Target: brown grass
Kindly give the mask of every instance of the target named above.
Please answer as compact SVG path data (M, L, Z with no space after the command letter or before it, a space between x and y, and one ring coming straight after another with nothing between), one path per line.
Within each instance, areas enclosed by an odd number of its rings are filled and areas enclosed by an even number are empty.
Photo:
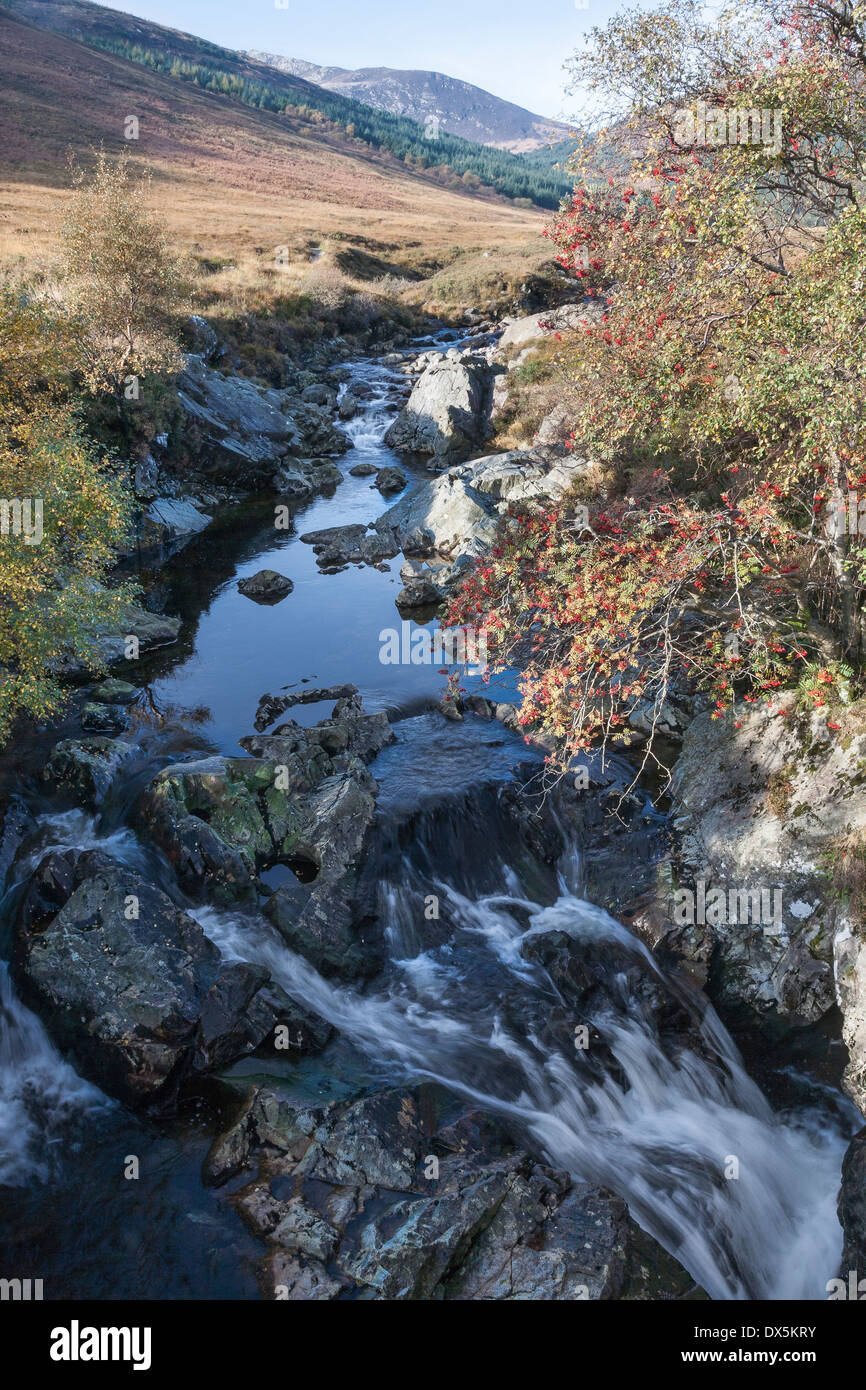
M259 112L58 35L26 25L0 10L0 129L0 265L25 264L51 250L52 210L63 201L69 186L67 155L71 151L85 161L100 144L110 152L125 149L154 173L154 201L167 220L176 248L216 272L213 289L241 294L285 277L294 289L309 269L314 248L348 237L369 256L371 265L358 258L345 268L352 280L370 279L370 269L400 278L431 274L462 256L489 249L499 261L515 254L520 267L545 258L544 215L494 198L447 190L385 153L372 152L310 119ZM140 140L128 143L123 139L124 119L132 113L140 119ZM275 269L276 248L288 247L289 266Z

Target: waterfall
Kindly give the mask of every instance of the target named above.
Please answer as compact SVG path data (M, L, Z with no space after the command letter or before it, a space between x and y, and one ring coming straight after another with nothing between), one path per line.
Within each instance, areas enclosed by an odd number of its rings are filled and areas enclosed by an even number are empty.
M457 927L453 940L432 949L418 949L418 895L407 880L382 885L392 962L383 984L364 993L323 979L310 964L288 950L263 917L203 907L193 914L227 958L261 962L296 1001L321 1014L397 1081L433 1080L507 1118L552 1165L615 1191L627 1201L634 1216L715 1299L818 1299L837 1267L842 1236L834 1207L846 1137L839 1125L813 1115L778 1117L745 1071L735 1045L711 1007L700 1022L701 1050L667 1056L652 1020L623 989L613 1007L593 1019L617 1063L602 1076L590 1071L581 1052L551 1048L540 1039L535 1023L553 998L547 972L526 960L520 949L533 936L562 931L580 945L614 941L664 980L647 949L609 914L565 890L553 905L541 906L516 895L503 866L504 892L472 899L439 883Z
M82 1079L60 1055L38 1018L21 1003L12 987L5 962L0 962L0 1185L14 1186L48 1179L81 1128L94 1115L112 1104L98 1089Z

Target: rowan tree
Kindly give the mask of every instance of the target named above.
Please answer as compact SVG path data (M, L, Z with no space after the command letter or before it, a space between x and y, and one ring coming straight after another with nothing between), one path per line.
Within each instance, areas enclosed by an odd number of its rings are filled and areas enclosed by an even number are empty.
M485 624L494 663L522 666L526 728L553 734L564 754L611 736L647 701L656 714L672 691L707 689L720 712L739 696L751 701L796 684L821 701L846 697L862 656L864 581L860 537L848 524L852 500L866 483L865 358L866 7L842 0L729 7L714 21L696 0L674 0L650 14L633 10L596 29L573 67L576 82L619 106L595 145L617 154L600 184L589 147L576 156L577 187L549 229L559 256L605 310L562 350L574 448L611 466L619 493L590 501L590 527L575 527L575 501L509 519L500 542L453 607L449 620Z

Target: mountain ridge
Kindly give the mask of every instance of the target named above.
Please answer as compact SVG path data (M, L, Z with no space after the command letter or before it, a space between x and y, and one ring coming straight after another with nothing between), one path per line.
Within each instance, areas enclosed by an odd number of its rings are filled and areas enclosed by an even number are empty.
M409 118L423 125L437 120L439 129L449 134L514 153L531 152L565 139L569 132L569 125L539 115L467 81L432 70L391 68L386 66L348 69L333 65L320 65L301 59L272 54L259 50L248 50L247 57L293 77L299 78L392 114Z
M337 92L192 35L84 0L4 0L2 12L13 14L24 22L113 54L229 100L292 119L298 114L312 111L314 119L340 129L356 145L372 151L387 151L412 170L425 171L440 181L461 183L469 191L487 190L510 199L554 210L568 190L568 184L552 160L539 162L539 152L530 159L439 130L432 132L415 120L372 107L352 96Z

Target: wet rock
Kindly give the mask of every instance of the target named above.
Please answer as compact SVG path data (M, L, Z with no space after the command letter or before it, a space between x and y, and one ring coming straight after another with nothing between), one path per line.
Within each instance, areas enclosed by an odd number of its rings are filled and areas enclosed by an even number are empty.
M35 827L35 822L25 802L19 797L14 795L0 803L0 897L5 892L9 883L10 871L20 848L27 837Z
M16 920L16 932L21 933L37 931L55 916L84 879L101 868L112 868L113 860L97 851L86 855L77 850L51 851L41 859L29 879L19 905Z
M372 565L380 565L383 560L392 558L399 553L399 548L393 538L384 533L376 531L371 531L361 539L356 554L366 563Z
M410 609L422 607L440 602L443 596L441 592L429 577L420 577L408 580L397 596L396 601L397 606L402 609Z
M177 908L167 896L133 872L128 866L98 856L80 855L72 872L78 882L54 918L18 932L14 961L15 976L27 998L36 1002L58 1044L72 1052L83 1071L128 1103L148 1103L171 1091L190 1069L207 1070L227 1064L255 1050L280 1023L297 1024L297 1009L260 967L241 964L226 965L195 920ZM327 1025L319 1024L318 1039L327 1038Z
M133 807L132 818L140 833L161 847L187 889L225 903L252 896L261 870L283 863L294 872L269 900L265 910L285 939L324 973L352 978L376 972L381 966L382 928L367 902L359 901L360 874L375 807L375 786L365 762L395 737L385 714L366 715L356 695L337 701L331 718L308 730L293 723L271 735L255 734L240 741L255 757L216 758L168 767L155 778Z
M401 491L406 487L408 479L401 469L392 466L388 466L379 470L376 475L375 485L379 491L385 494Z
M123 730L128 725L128 716L122 707L90 701L82 706L81 717L82 729L90 733L113 735Z
M339 403L338 411L340 419L344 421L352 420L356 415L359 408L359 404L357 399L352 393L347 391L343 396Z
M348 736L348 747L353 755L369 763L385 747L395 742L395 735L385 711L374 713L365 712L361 698L356 692L339 698L335 706L331 720L325 721L309 732L313 737L317 737L317 730L326 729L334 725L339 725L346 729Z
M350 476L361 477L361 478L374 476L378 471L376 465L369 463L360 463L349 469Z
M266 1051L290 1061L322 1049L333 1034L332 1026L295 1003L280 986L271 981L269 972L261 966L238 962L223 966L220 976L202 1000L196 1036L195 1067L208 1070L228 1066L240 1056Z
M114 705L128 705L134 701L138 692L136 687L128 682L112 677L101 682L93 688L93 699L103 704Z
M598 908L587 908L597 921L595 932L576 938L563 931L554 930L527 937L522 952L526 959L544 966L566 1008L562 1014L555 1009L538 1022L538 1034L565 1051L573 1040L575 1025L585 1024L592 1046L581 1056L586 1069L600 1078L605 1068L617 1072L603 1021L596 1025L595 1019L616 1018L624 991L649 1026L653 1028L660 1052L676 1062L685 1048L714 1066L716 1058L701 1036L701 1022L706 1003L698 992L674 989L654 968L642 943Z
M281 495L294 501L304 500L322 492L328 493L339 485L344 479L339 467L330 460L304 459L288 459L281 464L272 481L273 490Z
M312 963L321 973L351 979L377 973L382 963L381 925L360 920L356 897L366 840L376 806L371 789L349 773L329 778L306 799L304 824L291 849L295 862L308 865L313 881L307 900L301 907L292 885L280 887L266 903L265 912L289 945Z
M398 553L398 547L391 534L358 524L320 530L302 535L300 540L313 546L319 565L326 569L345 565L351 562L378 564L384 559L390 558Z
M256 730L263 731L281 714L287 710L296 706L335 700L356 695L358 691L357 687L349 683L325 688L311 688L281 695L265 695L260 700L254 724Z
M259 1171L231 1200L267 1252L263 1265L263 1284L267 1295L304 1301L320 1298L412 1300L588 1300L687 1296L695 1289L691 1277L634 1224L622 1199L536 1162L519 1150L495 1121L481 1112L466 1112L445 1125L433 1118L441 1102L423 1090L386 1090L360 1100L304 1109L265 1089L250 1093L234 1125L212 1147L203 1171L207 1181L219 1184L244 1171Z
M292 580L271 569L262 569L254 575L239 581L237 586L240 593L260 603L272 604L280 601L293 591L294 585Z
M443 716L445 718L452 722L461 722L463 719L463 714L459 702L453 698L447 697L439 701L436 707Z
M841 1186L838 1204L838 1216L843 1229L844 1242L839 1273L847 1283L849 1271L856 1271L858 1280L863 1277L866 1270L866 1129L862 1129L851 1140L843 1160ZM863 1296L858 1292L858 1298Z
M334 1299L340 1294L341 1284L336 1280L331 1278L319 1261L301 1258L295 1254L276 1249L269 1262L269 1274L268 1285L276 1297L290 1301L325 1301Z
M94 736L79 740L63 740L56 745L42 771L42 779L57 796L73 799L76 804L94 809L105 797L121 764L135 752L133 746L123 741L103 736Z
M400 533L400 539L404 554L415 556L429 556L433 553L435 546L435 535L431 529L424 527L412 527ZM393 533L394 529L388 525L387 529ZM387 527L383 526L383 532Z
M133 807L133 820L140 830L165 852L182 883L195 892L206 888L218 901L229 902L252 893L258 868L291 853L293 843L305 821L287 791L277 788L277 766L254 759L217 757L170 767L158 774ZM307 789L316 784L322 774L324 753L317 749L291 755L290 786Z
M361 540L367 534L368 528L365 524L354 524L323 529L302 534L300 538L303 543L311 545L318 556L332 556L336 555L346 557L356 551Z
M293 423L300 432L303 454L338 457L352 449L352 440L333 423L328 410L312 404L293 402L290 407Z

